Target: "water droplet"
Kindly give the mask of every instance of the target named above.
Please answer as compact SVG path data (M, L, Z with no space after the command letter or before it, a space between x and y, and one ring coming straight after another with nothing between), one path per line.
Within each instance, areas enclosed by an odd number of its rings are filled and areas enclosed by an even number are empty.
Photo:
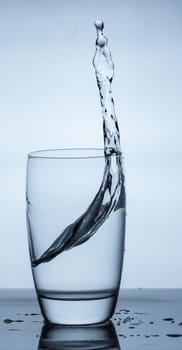
M182 334L166 334L166 336L171 337L181 337L182 335Z
M41 314L36 313L32 313L29 315L33 316L37 316Z
M104 28L104 22L100 20L96 20L94 23L96 28L97 29L102 31Z
M106 44L107 41L106 38L102 37L98 37L96 43L100 48L103 48Z
M164 321L173 321L175 319L171 318L163 318Z
M7 324L14 322L13 320L9 319L5 319L3 322Z
M157 334L152 334L152 337L159 337L159 335Z

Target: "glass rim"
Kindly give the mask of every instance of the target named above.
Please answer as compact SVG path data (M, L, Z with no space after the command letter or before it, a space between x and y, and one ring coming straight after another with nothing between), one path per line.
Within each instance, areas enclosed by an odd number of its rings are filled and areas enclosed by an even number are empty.
M51 149L39 150L33 151L28 153L28 159L89 159L102 158L114 156L118 155L120 155L115 153L111 154L105 155L104 150L103 148L84 148L86 147L80 148L75 148L69 148ZM83 152L83 154L84 155L71 155L71 152L75 153L76 152ZM87 154L86 151L89 153L90 152L100 152L100 154L93 154L91 155ZM67 153L70 153L70 155L63 155ZM84 152L86 153L85 155Z

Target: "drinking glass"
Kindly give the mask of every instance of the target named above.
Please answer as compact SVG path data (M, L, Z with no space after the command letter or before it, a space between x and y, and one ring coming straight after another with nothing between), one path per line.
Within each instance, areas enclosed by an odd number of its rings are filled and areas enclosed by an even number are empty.
M102 149L62 149L58 150L47 150L28 153L26 194L27 208L27 226L30 256L35 287L42 314L47 321L55 324L72 325L91 324L103 322L109 319L114 311L119 290L123 261L125 229L125 201L124 174L119 206L105 215L104 210L100 208L101 216L97 216L102 187L103 176L106 160L110 162L116 155L105 156ZM107 193L110 189L109 184L103 200L107 203Z

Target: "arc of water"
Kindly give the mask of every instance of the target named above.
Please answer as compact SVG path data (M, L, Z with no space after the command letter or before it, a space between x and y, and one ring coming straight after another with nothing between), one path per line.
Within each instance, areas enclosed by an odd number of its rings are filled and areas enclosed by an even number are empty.
M72 223L65 228L57 238L40 257L32 262L33 267L35 267L42 263L48 262L64 251L77 246L85 242L92 237L109 216L111 212L120 208L124 205L124 177L122 169L122 156L120 146L120 138L118 125L114 105L111 86L114 73L114 66L112 60L110 49L108 47L108 40L103 34L104 23L98 20L94 23L97 31L96 48L95 55L93 60L100 97L103 120L104 145L105 161L105 167L101 185L96 195L84 213Z

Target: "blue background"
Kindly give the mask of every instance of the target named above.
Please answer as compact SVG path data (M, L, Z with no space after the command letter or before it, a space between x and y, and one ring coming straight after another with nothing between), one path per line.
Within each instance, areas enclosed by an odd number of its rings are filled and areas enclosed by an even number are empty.
M122 287L182 287L181 271L182 267L181 249L182 243L182 187L181 183L182 163L182 140L181 136L182 122L181 112L182 108L182 48L181 44L182 30L182 2L178 0L137 0L89 1L57 0L0 1L0 93L0 157L1 161L0 180L1 195L0 200L1 244L0 265L1 287L33 287L28 253L25 216L25 185L26 155L30 150L67 147L103 147L101 111L92 60L95 49L95 29L92 22L99 17L105 21L105 33L108 38L115 67L115 75L113 83L113 93L125 160L125 165L127 196L127 211L126 250L122 283Z

